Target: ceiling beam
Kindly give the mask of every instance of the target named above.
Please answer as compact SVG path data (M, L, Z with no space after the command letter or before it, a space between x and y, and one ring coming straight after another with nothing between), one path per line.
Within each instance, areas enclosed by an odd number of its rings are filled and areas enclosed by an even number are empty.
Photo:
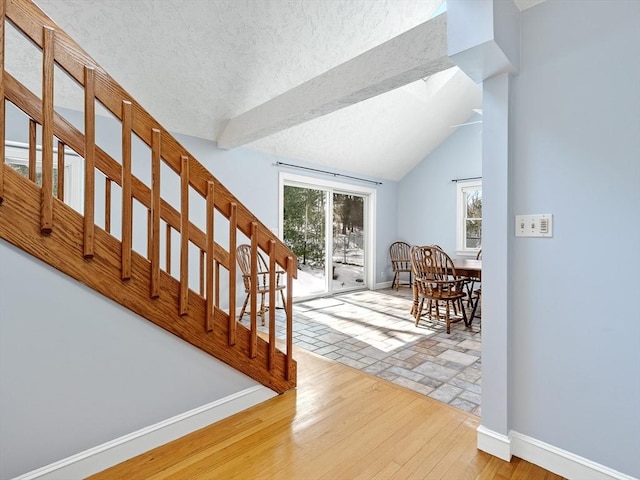
M217 140L218 147L228 149L246 144L280 131L389 91L454 66L447 56L447 27L446 14L442 14L308 81L256 107L229 120Z

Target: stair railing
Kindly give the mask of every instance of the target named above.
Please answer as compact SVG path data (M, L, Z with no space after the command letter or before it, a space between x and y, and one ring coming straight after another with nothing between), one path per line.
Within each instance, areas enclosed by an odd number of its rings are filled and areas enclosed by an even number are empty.
M176 307L180 315L188 314L191 295L204 299L203 335L213 331L224 321L229 346L237 343L237 329L247 328L236 320L236 250L238 233L247 237L251 245L252 266L256 264L259 248L267 255L271 266L279 265L286 273L288 299L285 306L285 347L283 372L285 389L295 385L296 370L292 346L292 281L298 272L294 254L266 227L76 43L30 0L0 0L0 120L0 146L5 145L6 101L10 102L29 118L29 180L36 182L36 132L41 131L41 179L40 230L43 235L50 234L55 227L53 201L66 202L64 168L66 155L71 151L84 159L83 253L88 262L95 255L96 203L96 172L104 177L104 231L112 233L112 201L114 184L121 189L120 235L121 279L126 283L136 272L132 271L134 201L147 210L147 258L150 263L149 294L151 300L159 296L161 274L171 275L173 232L180 236L179 255L179 298ZM42 51L42 99L37 96L5 70L5 45L6 21L12 25ZM77 82L84 90L84 133L80 131L54 110L54 69L56 65ZM258 333L256 305L256 282L252 282L251 292L252 302L249 330L248 358L255 359L259 348L267 349L267 370L274 371L280 351L276 345L276 308L269 308L268 334L266 338ZM121 124L122 138L121 162L116 160L96 144L96 100ZM151 179L149 185L132 174L133 153L132 140L137 137L151 150ZM177 210L161 196L161 165L167 165L180 179L180 206ZM195 191L203 198L206 206L206 227L204 232L189 217L189 191ZM199 254L199 291L189 289L189 247L194 245ZM216 211L228 221L228 248L214 241L220 226L213 223ZM228 302L227 313L221 307L221 268L227 271ZM0 208L4 197L5 149L0 147ZM165 265L160 261L162 224L164 228ZM57 177L54 189L54 142L57 147ZM271 281L269 296L273 305L276 297L275 281ZM271 382L252 372L250 367L244 372L266 384Z

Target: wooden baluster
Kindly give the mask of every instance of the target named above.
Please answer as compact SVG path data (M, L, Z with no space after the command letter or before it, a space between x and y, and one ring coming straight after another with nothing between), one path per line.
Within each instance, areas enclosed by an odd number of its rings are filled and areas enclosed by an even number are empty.
M180 290L179 311L180 315L184 315L188 313L189 293L188 261L189 239L189 158L186 156L181 156L181 225L180 270Z
M152 163L151 214L151 225L149 239L149 244L151 267L151 298L157 298L160 294L160 240L159 236L160 222L160 207L161 203L160 190L160 172L161 150L161 130L153 128L152 131Z
M200 278L199 285L199 293L204 299L205 293L205 270L206 254L205 250L200 250L199 261L200 259L199 265L200 269L199 273L200 275L199 280Z
M36 165L37 143L37 125L34 119L29 119L29 163L28 167L29 175L29 180L36 183Z
M237 229L237 205L234 201L230 203L229 230L230 239L229 237L229 323L228 327L229 333L229 345L235 345L236 341L236 270L237 272L236 259Z
M293 257L289 256L288 255L286 263L286 278L287 276L286 290L287 290L285 311L286 313L286 355L285 374L286 380L290 380L292 376L293 358L293 339L292 298L293 270L296 266L296 264Z
M105 179L105 230L107 233L111 233L111 181L107 176Z
M152 255L152 241L153 237L152 232L152 210L147 208L147 258L151 263Z
M121 275L122 280L127 280L131 279L132 251L132 205L133 207L132 190L131 161L132 149L132 104L128 101L122 101L122 176L121 180L122 190L122 208Z
M215 261L215 256L213 261L215 266L215 279L214 283L215 283L214 287L215 295L214 293L215 301L214 305L220 305L220 265L219 263Z
M166 253L165 251L166 256L165 261L166 259L166 267L165 269L168 274L171 274L171 248L172 234L172 230L171 225L167 223L166 226Z
M250 261L251 277L250 306L251 310L250 321L250 344L249 346L250 358L255 358L257 354L257 303L258 261L257 239L258 241L257 222L251 222L251 256ZM261 308L261 310L261 316L263 313Z
M43 26L43 53L42 76L42 174L41 201L40 229L42 234L49 234L53 227L53 208L52 185L53 155L53 143L54 127L53 123L54 81L54 63L55 31L47 26Z
M64 194L65 164L65 145L62 141L58 141L57 160L57 197L60 201L64 202Z
M4 197L4 179L5 157L5 124L6 120L5 115L4 75L4 59L5 43L4 39L5 35L5 17L6 1L0 1L0 205L3 201Z
M276 346L276 304L276 293L275 288L277 284L276 279L276 245L275 240L271 239L269 242L269 334L268 357L268 367L271 371L274 367L275 354Z
M95 90L95 70L91 67L85 66L84 70L85 90L84 114L85 164L84 216L84 254L85 258L90 258L94 256L95 202Z
M206 317L205 322L207 331L213 331L214 325L214 308L217 304L217 293L214 304L214 292L218 286L217 278L214 279L215 246L214 227L215 203L215 183L209 180L207 184L206 209L206 291L205 295L206 303ZM216 270L219 272L219 265Z

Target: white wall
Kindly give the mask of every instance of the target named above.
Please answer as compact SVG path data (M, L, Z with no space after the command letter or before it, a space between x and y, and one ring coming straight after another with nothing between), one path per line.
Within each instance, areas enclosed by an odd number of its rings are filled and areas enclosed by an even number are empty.
M521 13L522 53L520 74L512 79L510 213L554 213L554 236L550 239L510 238L510 276L511 282L509 408L510 428L624 473L640 478L640 313L635 294L640 263L640 3L635 0L594 0L581 2L549 0Z
M398 184L398 200L397 225L398 239L417 245L437 244L453 255L456 250L456 184L451 179L482 177L482 124L474 124L459 128L443 143L402 179ZM474 114L468 121L477 121L483 118Z
M253 380L18 249L0 239L0 479L5 480L48 464L256 385Z

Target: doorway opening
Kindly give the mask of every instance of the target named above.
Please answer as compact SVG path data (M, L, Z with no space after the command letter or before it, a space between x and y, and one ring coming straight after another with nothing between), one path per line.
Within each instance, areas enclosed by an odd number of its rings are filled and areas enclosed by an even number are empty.
M294 282L293 294L295 299L310 298L359 289L372 288L374 279L373 269L374 249L373 223L375 203L375 190L362 187L283 173L280 178L280 236L296 255L298 262L298 277Z

